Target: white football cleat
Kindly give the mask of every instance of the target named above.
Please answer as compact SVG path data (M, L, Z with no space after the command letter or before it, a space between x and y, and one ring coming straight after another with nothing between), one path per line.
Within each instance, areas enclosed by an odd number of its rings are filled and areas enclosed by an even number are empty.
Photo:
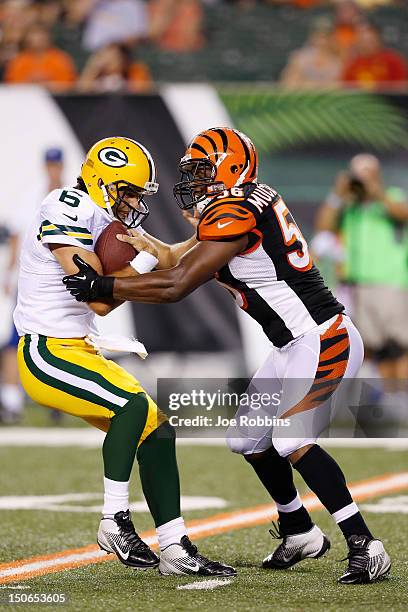
M349 553L347 558L349 562L346 571L337 581L343 584L365 584L379 580L388 576L391 566L391 561L381 541L364 536L352 535L347 540L349 549Z
M264 559L262 565L266 569L286 569L307 558L312 558L316 559L322 557L330 548L330 542L317 525L314 525L308 532L292 535L284 535L280 530L279 526L274 525L276 531L270 530L271 536L277 539L282 538L282 542L276 549L276 550Z
M162 551L160 556L159 573L163 575L186 575L230 577L236 576L236 570L232 567L219 562L210 560L198 553L197 547L191 542L187 536L183 536L180 543L171 544Z
M134 527L129 510L116 513L113 518L103 517L100 523L97 539L99 547L109 553L115 553L120 561L127 566L138 569L146 569L158 567L159 562L159 558L137 534Z

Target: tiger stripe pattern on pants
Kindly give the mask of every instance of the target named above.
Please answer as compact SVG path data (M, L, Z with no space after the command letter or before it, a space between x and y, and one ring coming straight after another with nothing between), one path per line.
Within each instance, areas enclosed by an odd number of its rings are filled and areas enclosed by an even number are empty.
M227 442L233 452L244 454L251 454L266 451L273 445L283 457L306 445L313 443L330 424L339 407L347 404L353 377L357 375L363 360L363 345L359 333L348 316L339 314L300 337L282 349L273 349L252 379L246 391L247 396L261 397L263 393L271 397L279 397L279 402L253 409L248 403L239 407L235 417L236 423L229 427L227 433ZM271 419L275 420L271 426Z

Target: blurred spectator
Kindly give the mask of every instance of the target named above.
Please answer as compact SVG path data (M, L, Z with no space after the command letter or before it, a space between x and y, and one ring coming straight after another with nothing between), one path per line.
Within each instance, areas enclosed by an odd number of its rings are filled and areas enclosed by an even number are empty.
M205 43L205 38L203 32L203 21L204 15L200 0L150 0L149 4L150 14L150 37L160 49L175 52L193 52L202 48Z
M355 55L345 66L342 77L343 82L348 85L367 89L398 88L408 80L408 66L406 61L400 54L393 50L384 47L380 32L377 27L371 24L363 24L358 27Z
M333 189L320 209L317 218L317 231L339 233L343 248L343 261L340 277L342 283L340 300L350 307L349 312L353 318L363 338L367 356L376 360L382 377L389 382L408 379L407 353L408 349L408 328L406 321L408 310L408 205L406 193L397 187L384 188L379 160L372 155L360 154L351 160L349 171L340 173L337 178Z
M34 7L26 0L6 0L0 7L0 68L3 74L5 65L19 52L21 43L29 27L34 23L37 18L37 13Z
M24 49L14 57L9 63L5 72L5 81L9 83L34 83L41 84L56 90L61 90L67 88L72 84L76 77L76 72L71 58L65 53L52 45L49 32L44 26L36 24L29 29L24 40Z
M49 29L56 23L60 16L62 7L62 2L59 0L43 0L41 3L37 2L36 4L38 7L38 21L43 25Z
M131 52L126 46L117 44L110 44L94 53L88 61L78 81L77 86L80 91L105 92L111 92L125 90L136 92L146 91L150 88L151 82L151 76L147 65L142 62L132 61Z
M309 36L306 46L294 52L290 55L288 63L283 72L280 81L283 86L290 88L321 87L331 86L337 83L341 74L342 65L333 41L331 24L326 20L319 20L313 28Z
M122 43L132 46L148 35L148 23L146 6L143 0L94 0L86 24L83 41L84 47L89 51L94 51L111 43Z
M353 0L341 0L336 2L334 20L334 38L341 56L344 60L348 56L357 39L357 32L359 25L365 22L365 17L355 1Z
M312 8L322 4L322 0L290 0L290 3L299 8L306 9Z
M54 24L53 33L55 42L57 46L70 55L74 61L78 69L82 69L85 64L89 54L82 46L83 35L88 14L93 4L94 0L63 0L61 18Z
M9 237L8 260L6 264L5 282L3 288L4 294L13 295L16 290L16 280L20 248L22 240L33 218L36 208L50 191L63 185L63 151L59 148L48 148L44 155L44 175L40 180L38 185L34 185L27 196L13 212L8 222ZM16 351L19 339L16 329L13 324L8 344L2 349L0 399L1 409L0 420L8 425L17 422L22 418L24 403L24 394L21 388L17 365ZM50 414L53 419L58 419L58 415L54 411Z

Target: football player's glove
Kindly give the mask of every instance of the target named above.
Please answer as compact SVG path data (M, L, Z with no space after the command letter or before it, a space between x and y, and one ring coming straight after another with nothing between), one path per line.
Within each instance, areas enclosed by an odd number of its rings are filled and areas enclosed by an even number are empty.
M89 302L101 299L109 299L113 297L113 291L114 277L109 277L101 276L76 253L73 257L73 261L79 270L74 274L65 276L62 281L70 293L74 296L77 301L84 302Z

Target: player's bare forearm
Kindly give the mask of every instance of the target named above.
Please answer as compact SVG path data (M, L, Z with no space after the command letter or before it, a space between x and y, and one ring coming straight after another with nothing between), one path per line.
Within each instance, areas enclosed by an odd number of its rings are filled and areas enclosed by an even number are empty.
M134 278L116 278L113 287L113 295L115 299L122 299L147 303L167 303L176 302L188 295L198 287L211 279L218 270L229 262L233 257L244 249L247 243L247 238L243 237L231 242L202 242L189 249L176 266L170 269L144 274Z
M171 268L177 265L182 256L190 250L194 246L198 243L195 234L188 239L182 242L174 244L167 244L160 240L149 234L145 234L146 237L156 249L159 262L157 266L157 270L163 270Z
M198 243L195 234L187 240L183 242L175 244L170 246L170 267L176 266L181 258L192 248Z
M118 299L114 300L103 300L91 302L88 302L88 304L95 313L100 316L105 316L124 303L124 300ZM138 273L129 265L121 270L112 273L111 276L118 278L127 278L131 277L138 276Z
M116 278L124 278L137 276L139 274L132 266L128 265L127 266L120 270L111 273L110 275Z
M117 299L115 300L103 300L96 302L88 302L88 304L94 312L100 316L105 316L124 303L124 300ZM132 268L133 267L129 265L124 268L120 270L111 273L111 276L118 278L128 278L138 276L138 272Z
M74 296L77 301L86 302L102 299L128 300L149 303L165 303L178 301L209 280L234 257L245 250L249 241L246 235L228 242L214 241L200 242L187 252L181 259L177 266L169 269L140 275L133 278L115 278L111 276L102 276L90 265L77 255L73 257L73 262L78 269L77 272L64 277L63 282L69 292Z

